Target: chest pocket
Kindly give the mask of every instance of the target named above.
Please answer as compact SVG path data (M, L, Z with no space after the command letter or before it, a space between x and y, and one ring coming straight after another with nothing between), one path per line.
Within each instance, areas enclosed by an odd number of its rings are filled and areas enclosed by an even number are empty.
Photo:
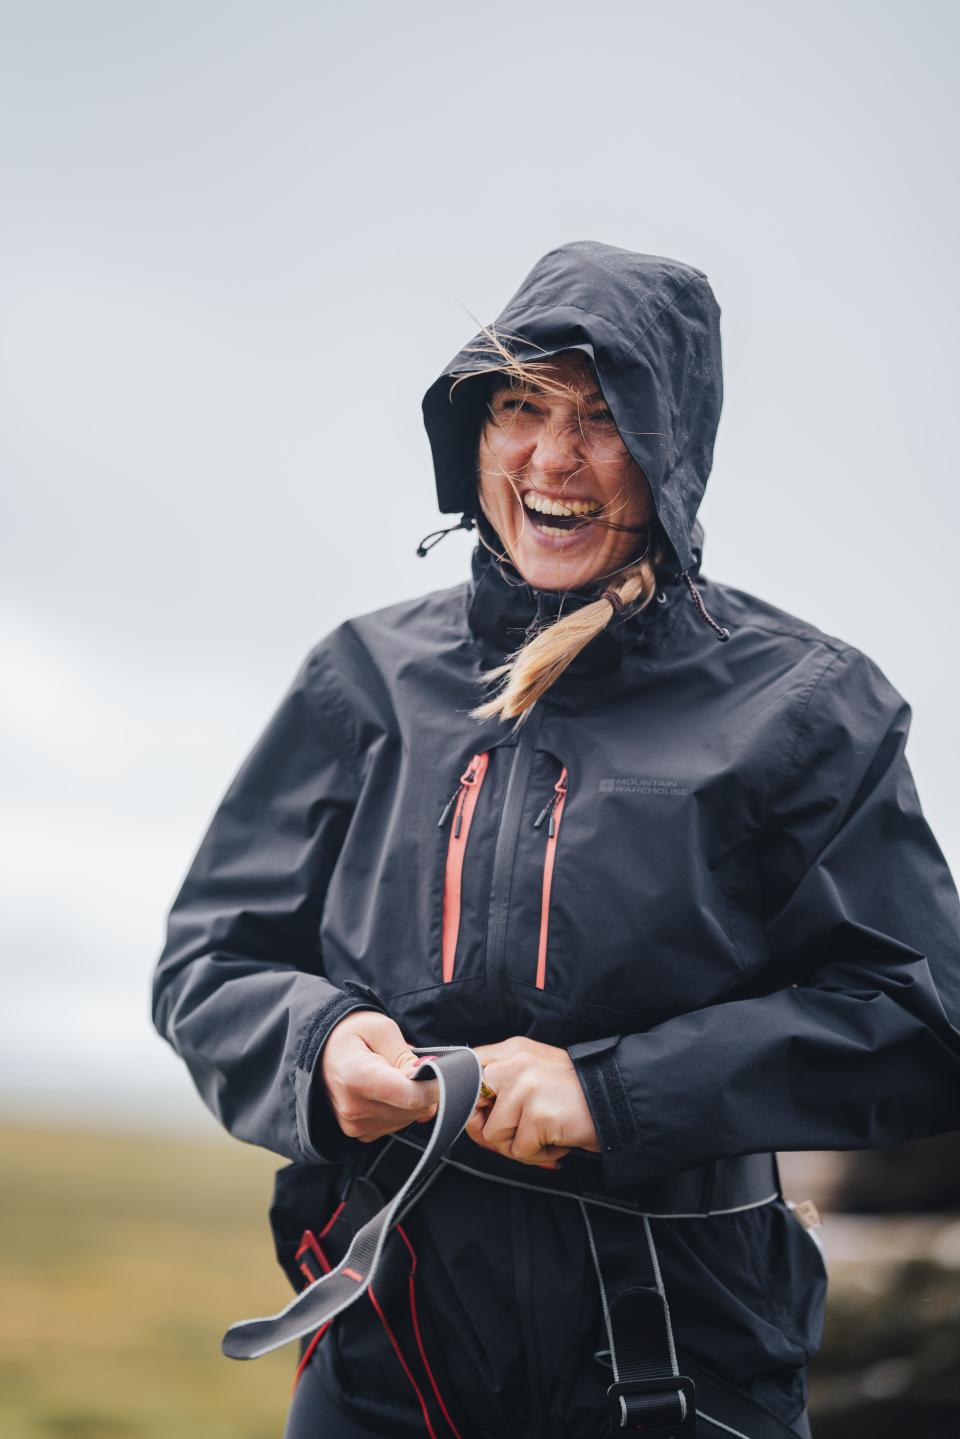
M450 983L454 977L462 911L462 893L465 863L474 814L487 773L490 759L489 751L482 751L472 756L461 776L459 785L445 805L438 822L440 827L449 826L449 835L445 851L442 897L441 946L441 968L443 983Z
M554 794L540 812L534 822L535 829L548 819L547 835L544 853L540 894L540 917L535 988L544 989L546 980L550 900L554 867L563 811L566 798L568 773L565 765L554 787Z
M706 825L707 814L724 814L724 807L705 801L716 780L710 775L661 780L611 774L610 759L581 745L569 767L560 754L541 748L533 763L515 860L504 970L514 990L527 993L531 1019L545 1001L551 1013L583 1025L592 1013L598 1026L627 1016L638 1029L722 996L744 980L744 966L732 924L731 901L739 859L717 825Z

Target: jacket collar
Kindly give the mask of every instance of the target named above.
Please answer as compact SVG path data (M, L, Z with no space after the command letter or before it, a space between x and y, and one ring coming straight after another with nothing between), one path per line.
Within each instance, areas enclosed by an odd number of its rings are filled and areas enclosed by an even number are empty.
M471 553L471 578L468 584L467 615L469 627L487 663L496 664L545 626L595 600L603 586L599 584L575 590L557 591L541 590L529 585L509 560L498 559L480 539ZM619 670L626 649L641 645L652 645L663 631L665 616L679 600L679 575L667 570L660 573L656 599L642 609L627 607L581 651L564 673L579 677ZM496 543L497 536L481 515L478 522L481 535Z

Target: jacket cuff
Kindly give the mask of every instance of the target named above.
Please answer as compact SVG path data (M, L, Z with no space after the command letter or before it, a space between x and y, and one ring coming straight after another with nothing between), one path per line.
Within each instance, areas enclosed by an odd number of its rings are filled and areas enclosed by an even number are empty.
M316 1013L306 1028L298 1057L294 1078L297 1133L304 1157L308 1162L334 1164L346 1162L363 1146L364 1141L344 1134L339 1125L322 1077L321 1065L323 1048L335 1025L353 1010L364 1009L387 1013L386 1008L370 988L352 981L346 981L344 989L336 991L331 1001Z
M616 1052L621 1035L566 1046L584 1093L593 1119L601 1154L605 1187L612 1192L636 1188L648 1181L650 1175L643 1161L641 1138L616 1059Z

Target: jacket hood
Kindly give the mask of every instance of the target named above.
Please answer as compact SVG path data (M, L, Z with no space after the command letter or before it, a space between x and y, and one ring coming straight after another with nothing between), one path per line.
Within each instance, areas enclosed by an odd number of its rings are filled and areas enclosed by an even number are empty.
M521 361L545 360L565 350L578 349L589 358L624 443L645 474L653 494L657 515L681 572L695 569L695 521L712 465L713 451L722 405L720 309L704 272L667 257L637 253L593 241L576 241L555 248L538 261L493 324L494 331ZM450 362L423 397L424 420L433 453L439 509L444 513L479 514L474 457L488 386L481 380L451 388L454 379L491 370L491 344L481 331Z

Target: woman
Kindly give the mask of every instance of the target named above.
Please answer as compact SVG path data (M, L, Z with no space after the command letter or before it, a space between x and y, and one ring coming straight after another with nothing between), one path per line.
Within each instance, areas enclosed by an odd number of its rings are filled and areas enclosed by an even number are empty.
M352 1234L409 1173L436 1109L437 1079L413 1080L424 1046L472 1045L484 1066L485 1095L439 1173L390 1234L371 1289L303 1347L287 1435L597 1436L643 1425L645 1435L807 1436L806 1366L820 1344L826 1276L819 1248L780 1193L773 1150L874 1147L960 1127L960 902L903 757L910 710L873 662L853 647L747 593L702 577L699 509L721 407L719 310L705 276L687 264L579 242L545 255L497 320L450 363L424 400L441 510L478 529L470 581L346 621L317 643L223 800L173 906L155 985L155 1023L186 1061L205 1101L233 1134L286 1156L271 1213L279 1259L298 1288L341 1263Z

